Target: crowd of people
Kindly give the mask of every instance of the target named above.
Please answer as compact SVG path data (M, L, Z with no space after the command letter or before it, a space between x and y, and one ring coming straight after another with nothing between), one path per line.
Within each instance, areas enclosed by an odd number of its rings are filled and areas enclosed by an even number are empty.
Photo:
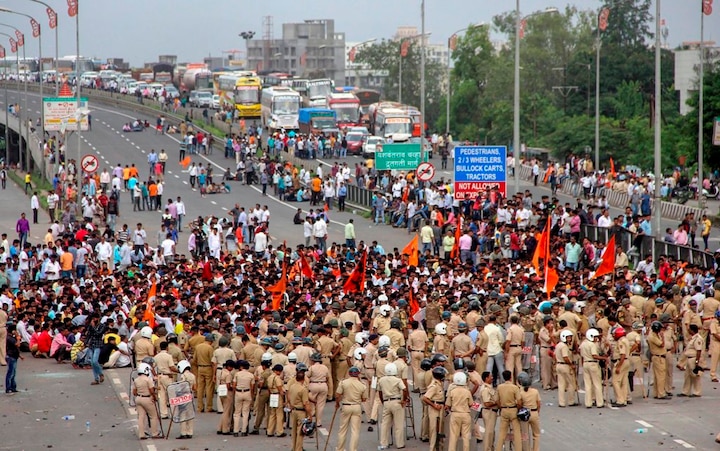
M652 397L660 399L671 397L673 370L684 370L685 384L678 396L699 397L705 370L715 383L720 344L715 268L703 268L663 256L654 261L650 255L631 265L624 249L581 238L578 224L598 219L582 205L562 205L554 198L533 199L528 191L506 199L490 189L473 200L445 204L446 184L420 188L405 175L387 183L394 199L399 184L399 203L422 204L425 213L417 218L418 246L385 248L379 243L353 239L327 245L328 204L309 217L310 238L294 246L272 245L269 237L270 213L266 205L246 210L238 205L224 218L200 218L189 225L188 255L176 251L177 233L182 229L181 200L168 200L155 248L142 224L93 230L90 216L79 229L55 220L42 244L26 244L27 230L18 221L17 240L4 235L0 244L0 330L8 330L0 362L8 365L5 392L14 393L17 359L25 353L92 369L94 386L104 383L103 367L134 366L138 372L133 388L140 416L139 439L159 435L158 422L172 414L166 397L169 383L185 381L197 395L197 412L222 412L216 432L241 436L261 433L284 438L287 424L296 451L315 426L322 426L327 402L334 402L340 414L338 448L357 450L361 419L371 428L380 422L380 446L384 447L404 445L407 406L419 401L423 411L418 429L419 439L433 445L447 436L451 449L469 449L471 437L484 441L484 449L499 449L509 433L517 450L524 435L536 450L540 445L540 392L531 385L538 378L541 390L558 390L558 407L579 405L579 379L584 380L584 407L624 406L648 396L646 373L652 377ZM108 182L114 192L131 189L117 171ZM183 421L179 439L194 437L193 423ZM619 216L608 227L612 233L631 227ZM302 169L278 165L291 179L300 178ZM344 183L345 166L329 176ZM595 276L608 260L613 262L609 273ZM153 210L164 205L156 196L148 205ZM539 246L548 247L536 262ZM326 196L311 201L329 204ZM311 191L319 173L310 178ZM484 433L475 427L483 419ZM146 436L145 415L151 422Z

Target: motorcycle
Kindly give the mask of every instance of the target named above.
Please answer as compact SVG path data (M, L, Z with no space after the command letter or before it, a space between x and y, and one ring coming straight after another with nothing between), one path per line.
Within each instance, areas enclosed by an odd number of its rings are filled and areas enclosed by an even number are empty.
M702 188L702 192L703 196L704 196L708 199L719 199L720 197L720 188L717 184L711 183L709 189Z
M681 204L685 204L689 200L694 197L694 193L689 186L676 186L671 192L671 198L676 199L677 203Z

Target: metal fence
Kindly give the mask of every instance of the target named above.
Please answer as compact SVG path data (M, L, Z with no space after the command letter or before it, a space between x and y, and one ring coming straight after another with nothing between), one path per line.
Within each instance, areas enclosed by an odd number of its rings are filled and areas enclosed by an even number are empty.
M644 259L647 255L652 255L654 263L657 263L659 257L663 255L671 256L675 259L698 265L704 268L713 268L715 261L713 254L699 249L688 246L684 246L673 244L648 236L644 236L639 239L634 240L632 233L624 229L616 233L616 244L627 252L635 245L638 252L633 252L632 256L635 263L640 259ZM599 241L607 243L610 237L610 229L591 225L581 225L581 234L592 241Z

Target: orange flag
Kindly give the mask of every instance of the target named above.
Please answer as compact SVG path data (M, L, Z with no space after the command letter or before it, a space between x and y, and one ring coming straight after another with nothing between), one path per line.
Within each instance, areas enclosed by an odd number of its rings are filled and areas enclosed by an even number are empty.
M272 311L279 311L281 307L281 302L284 295L286 291L287 285L287 266L285 258L282 264L282 271L280 279L277 283L266 289L272 294Z
M190 164L192 160L191 161L191 157L188 156L184 158L180 163L181 166L186 169Z
M410 313L410 318L414 317L416 313L420 310L419 304L415 298L412 285L411 287L410 285L409 290L408 299L411 312Z
M156 294L157 288L154 280L148 293L148 297L146 303L146 307L143 318L143 321L147 322L149 326L153 328L155 327L154 304L156 298Z
M361 257L357 265L351 273L343 286L343 290L346 294L354 292L362 292L364 288L365 284L365 277L367 258L367 251L365 251Z
M610 239L608 240L605 251L604 250L602 261L596 270L592 278L596 278L607 274L611 274L614 270L615 263L616 253L615 235L612 235Z
M556 269L551 266L546 266L545 273L546 291L548 299L551 299L551 294L554 290L559 281L559 277Z
M461 224L462 217L459 214L456 218L455 241L453 248L450 255L451 259L456 259L460 257L459 241L462 235Z
M412 240L404 247L401 253L409 255L408 261L408 265L413 266L418 266L419 262L419 236L416 234Z
M301 254L299 259L301 272L306 277L312 280L314 280L314 274L304 254Z
M610 166L610 171L614 179L615 177L616 179L616 174L614 162L612 156L609 160Z
M547 223L543 231L534 251L532 262L533 266L538 274L540 273L540 269L539 262L540 259L547 259L548 255L547 252L551 221L551 217L548 217Z

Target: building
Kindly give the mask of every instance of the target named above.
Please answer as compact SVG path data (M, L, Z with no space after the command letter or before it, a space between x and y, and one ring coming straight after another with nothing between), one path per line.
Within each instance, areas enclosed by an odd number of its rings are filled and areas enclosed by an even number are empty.
M314 20L306 20L301 23L287 23L282 25L282 38L274 39L272 35L272 22L271 18L266 17L263 39L246 40L248 69L254 69L260 72L282 72L305 78L331 78L338 87L345 83L345 64L346 58L344 33L335 31L334 20L330 19Z
M681 115L685 115L691 111L691 109L687 102L698 89L698 79L700 60L700 42L684 42L679 49L675 50L674 55L675 60L674 69L674 84L675 88L679 93L679 111ZM713 64L720 59L720 47L715 46L715 42L709 41L705 41L704 46L706 56L705 64Z
M354 61L354 55L364 47L373 45L372 42L364 41L366 42L345 42L345 73L344 86L354 86L364 88L376 89L381 90L384 84L384 80L389 74L389 70L372 70L366 65Z

